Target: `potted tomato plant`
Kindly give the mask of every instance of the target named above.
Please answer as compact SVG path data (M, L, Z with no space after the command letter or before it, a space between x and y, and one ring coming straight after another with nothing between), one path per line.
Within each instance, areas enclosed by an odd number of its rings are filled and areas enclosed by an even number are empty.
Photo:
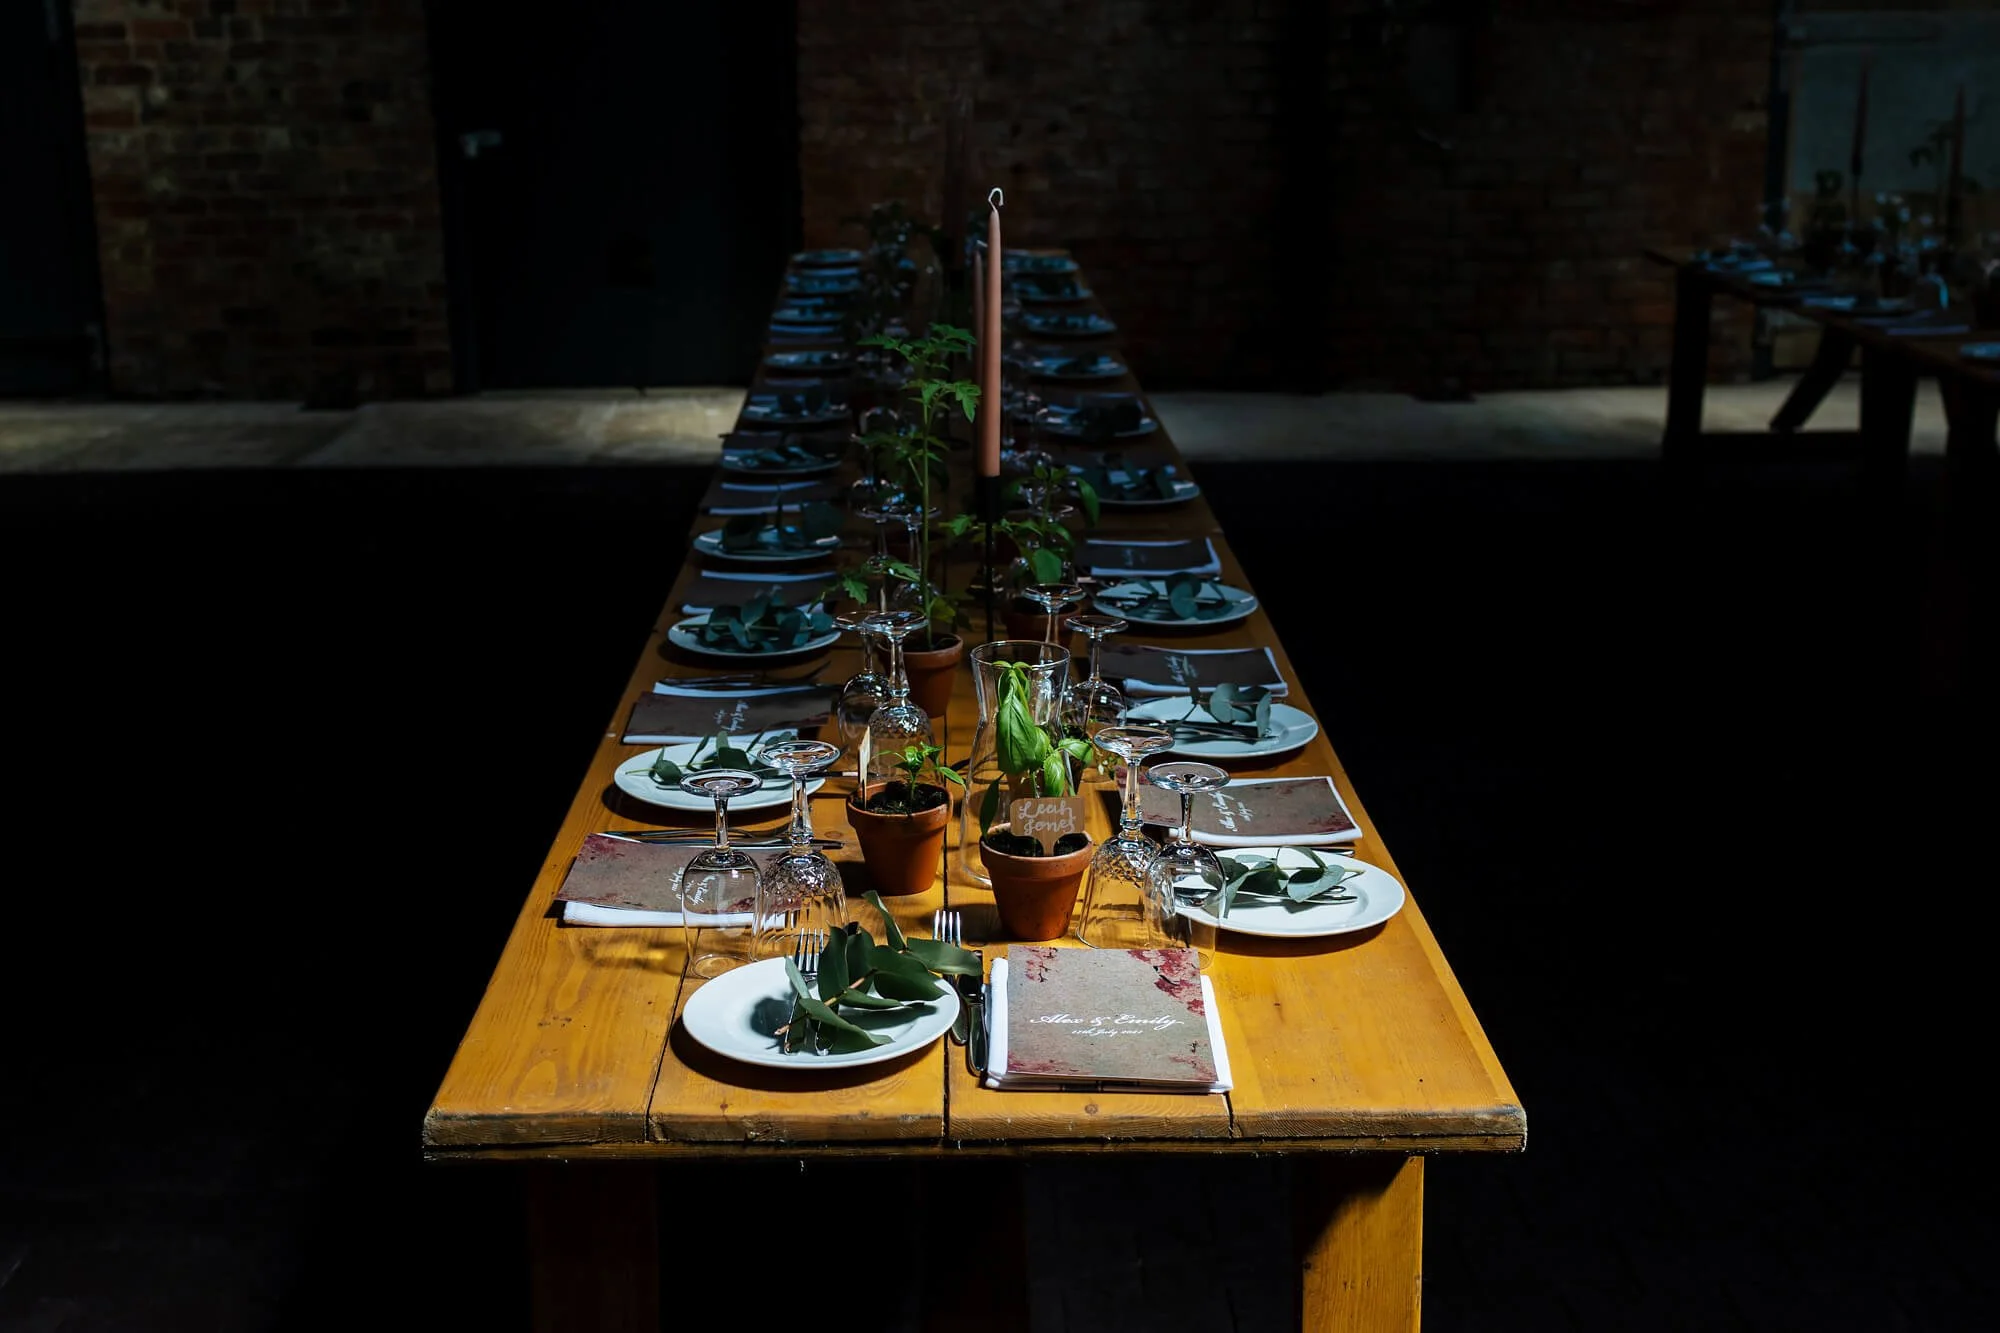
M965 788L965 780L953 769L939 762L940 747L914 742L892 757L896 777L873 787L865 783L849 797L845 813L860 845L864 867L877 890L885 896L901 896L928 891L940 876L947 825L951 814L951 787Z

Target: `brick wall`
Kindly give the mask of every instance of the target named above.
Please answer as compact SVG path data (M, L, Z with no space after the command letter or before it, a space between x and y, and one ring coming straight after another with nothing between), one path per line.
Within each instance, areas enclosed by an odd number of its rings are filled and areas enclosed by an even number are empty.
M226 395L331 400L437 393L451 387L443 260L421 0L74 0L76 35L98 228L113 391L132 396Z
M1658 380L1669 358L1670 282L1637 256L1643 245L1708 243L1754 224L1763 187L1770 8L1721 0L1511 0L1457 7L1474 18L1459 46L1466 92L1457 107L1412 91L1412 44L1364 0L1334 0L1326 48L1322 152L1302 158L1279 116L1299 0L1018 0L1002 9L917 0L800 0L799 79L805 224L809 245L854 239L839 220L889 197L936 209L945 111L958 80L972 80L981 178L1007 187L1009 243L1071 245L1120 324L1139 370L1153 384L1269 384L1297 330L1297 302L1325 311L1311 343L1330 385L1415 389L1458 378L1474 389ZM1272 238L1296 234L1297 222L1278 216L1281 171L1323 171L1326 257L1315 265L1280 261ZM1716 371L1741 374L1748 362L1748 326L1737 312L1721 310Z

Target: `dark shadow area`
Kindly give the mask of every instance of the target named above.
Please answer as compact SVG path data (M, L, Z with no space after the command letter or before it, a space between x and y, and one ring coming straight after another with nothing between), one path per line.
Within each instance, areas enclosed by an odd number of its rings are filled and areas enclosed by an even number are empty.
M1206 464L1194 468L1296 660L1306 689L1529 1110L1525 1156L1433 1161L1426 1224L1427 1329L1967 1329L1995 1304L1995 1234L1970 1106L1983 1030L1984 831L1995 792L1993 711L1926 683L1935 475L1920 471L1903 506L1866 505L1839 470L1719 471L1670 492L1650 465L1282 466ZM420 1119L675 575L706 471L622 469L15 476L0 481L15 768L7 1010L17 1017L0 1116L0 1330L353 1328L393 1307L401 1322L524 1328L512 1172L425 1165Z

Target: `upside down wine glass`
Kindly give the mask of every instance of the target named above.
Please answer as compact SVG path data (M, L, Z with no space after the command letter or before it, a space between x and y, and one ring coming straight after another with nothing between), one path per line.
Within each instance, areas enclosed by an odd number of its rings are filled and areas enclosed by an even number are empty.
M1104 636L1126 629L1128 623L1120 617L1093 613L1074 616L1070 622L1072 630L1082 630L1088 639L1088 677L1066 687L1061 704L1061 715L1066 733L1092 739L1104 728L1120 725L1125 720L1128 703L1123 693L1103 679L1101 672L1101 647ZM1086 767L1082 776L1093 783L1109 780L1102 764L1092 763Z
M888 690L884 701L869 717L863 742L867 757L861 768L864 783L889 780L897 771L894 757L911 743L931 744L934 740L929 713L910 699L907 676L903 663L903 640L923 623L924 617L917 611L901 610L870 614L863 624L886 641L889 647Z
M1024 596L1032 603L1042 609L1046 617L1044 640L1059 645L1063 642L1057 638L1059 618L1062 614L1083 601L1086 594L1082 586L1072 582L1031 583L1024 591Z
M762 747L758 757L792 779L792 807L787 850L771 862L760 878L758 904L755 913L756 954L761 958L792 956L804 938L823 940L848 921L844 889L838 866L814 845L807 778L831 764L841 753L840 747L827 741L795 740L775 741Z
M1229 783L1229 772L1214 765L1188 761L1177 761L1154 766L1146 775L1149 783L1180 795L1181 823L1172 840L1157 849L1147 865L1147 891L1156 911L1168 914L1170 933L1177 942L1196 951L1198 967L1205 970L1213 959L1216 935L1214 925L1187 915L1187 908L1200 908L1225 885L1225 873L1217 854L1195 840L1192 828L1194 797L1221 789Z
M1158 903L1148 889L1148 869L1158 847L1144 835L1140 805L1141 769L1144 758L1172 746L1172 731L1162 726L1134 725L1105 727L1093 737L1096 748L1123 761L1123 792L1116 834L1098 847L1087 870L1082 908L1077 922L1076 937L1088 946L1108 948L1162 948L1185 944L1185 931L1177 930L1171 906Z
M857 747L866 731L869 718L888 697L889 681L879 661L876 636L865 627L866 614L856 613L836 616L835 623L838 628L858 634L862 650L861 669L843 683L836 701L836 720L843 747Z
M751 961L755 915L760 895L760 871L749 854L729 844L727 809L729 799L760 789L763 780L754 773L737 769L712 769L685 775L679 784L686 794L713 798L716 815L715 842L692 858L676 878L691 974L705 978L714 977Z

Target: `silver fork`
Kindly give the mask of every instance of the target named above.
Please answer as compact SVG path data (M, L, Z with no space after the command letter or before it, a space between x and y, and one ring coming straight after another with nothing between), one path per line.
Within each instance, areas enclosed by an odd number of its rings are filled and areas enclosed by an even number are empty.
M965 1030L962 1036L954 1029L954 1037L967 1047L968 1066L975 1076L984 1077L986 1061L986 1033L984 1019L983 975L954 975L949 978L961 1001L961 1014L965 1021ZM962 948L962 916L958 909L942 907L933 912L933 937L944 943ZM973 950L981 960L983 972L983 951Z
M821 931L801 932L796 935L791 958L808 988L816 984L819 959L826 942L826 932ZM787 1021L787 1048L789 1049L790 1025L798 1020L799 1012L798 995L794 994L791 1011ZM798 916L795 910L786 914L787 934L797 929ZM824 1045L816 1041L814 1053L823 1053Z

